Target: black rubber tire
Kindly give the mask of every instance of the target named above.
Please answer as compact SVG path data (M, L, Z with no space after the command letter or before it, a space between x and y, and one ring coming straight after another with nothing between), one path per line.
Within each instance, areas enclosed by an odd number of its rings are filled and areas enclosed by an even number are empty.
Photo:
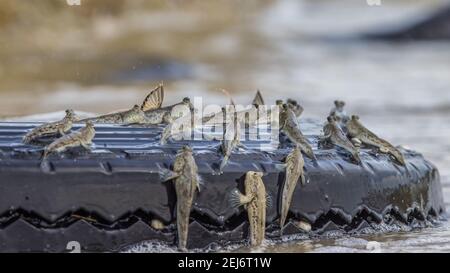
M95 149L91 152L80 149L74 149L62 154L50 156L48 168L42 169L40 162L42 147L38 145L23 145L20 140L26 130L35 125L26 123L0 123L0 252L64 252L69 241L79 241L83 251L118 251L131 244L146 240L156 240L175 245L176 237L174 210L176 199L172 183L160 183L158 171L160 167L170 167L177 151L186 141L171 142L164 146L157 145L162 127L156 126L149 128L131 128L109 125L96 125ZM345 151L333 149L317 149L317 135L309 137L319 161L314 162L306 158L305 169L308 182L305 186L297 185L284 234L304 233L294 223L301 220L311 223L313 232L318 233L333 230L351 232L374 224L400 222L407 224L438 218L444 211L444 205L438 170L418 153L403 149L407 164L406 168L399 165L385 154L377 154L365 148L361 152L363 166L354 164ZM249 150L244 153L234 153L222 175L212 175L222 159L217 150L220 143L216 141L192 141L194 154L203 183L201 191L196 197L190 224L188 248L203 248L213 245L224 245L246 239L248 227L246 215L242 208L234 209L229 206L228 195L236 186L242 189L243 174L250 170L262 171L266 174L263 179L274 206L267 209L267 237L276 238L280 236L278 223L279 197L284 174L274 167L291 149L287 147L268 152ZM154 230L149 223L153 219L158 219L167 226L161 230ZM243 141L247 147L253 147L255 143Z

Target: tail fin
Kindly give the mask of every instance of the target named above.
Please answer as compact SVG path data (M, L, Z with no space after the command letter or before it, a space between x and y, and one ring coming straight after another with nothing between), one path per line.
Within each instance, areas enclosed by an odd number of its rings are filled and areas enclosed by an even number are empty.
M40 159L41 159L40 167L43 172L48 173L52 172L53 171L53 167L51 163L47 160L48 156L50 153L50 151L46 148L45 148L42 155Z
M54 171L53 166L51 162L49 162L46 158L41 161L40 166L41 170L45 173L50 173Z
M286 221L287 215L283 212L281 212L280 221L280 234L283 235L283 229Z
M219 174L222 174L223 173L223 169L224 169L228 162L229 156L227 155L225 155L220 165L219 170Z
M42 161L46 160L48 156L51 152L46 148L48 147L44 148L42 155L40 159Z

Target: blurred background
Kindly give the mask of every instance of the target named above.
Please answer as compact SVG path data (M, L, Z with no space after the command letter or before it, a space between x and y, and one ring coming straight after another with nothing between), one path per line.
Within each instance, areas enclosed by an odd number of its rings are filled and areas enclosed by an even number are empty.
M450 100L449 85L450 52L447 43L393 43L359 38L367 33L397 29L419 20L446 5L446 1L381 0L381 6L369 6L365 0L216 0L212 1L182 0L151 1L137 0L80 0L80 5L69 6L66 0L1 0L0 8L0 115L6 117L58 111L68 107L89 112L103 112L131 106L142 99L151 87L162 81L167 85L167 102L176 101L184 94L210 96L211 102L224 103L228 100L217 90L224 87L238 98L242 95L241 103L248 103L258 87L268 99L292 96L306 105L305 115L324 114L320 108L327 99L327 112L333 97L349 100L349 107L359 107L366 111L372 111L394 99L393 94L400 105L391 110L414 107L421 111L429 106L446 107Z
M49 117L46 113L59 112L67 108L93 113L103 113L128 107L141 102L150 89L162 80L166 87L166 104L178 101L185 96L202 96L209 103L225 104L229 100L218 90L223 87L231 92L237 103L246 104L250 102L256 89L260 89L268 104L276 99L290 97L298 100L305 108L304 117L324 121L336 98L347 101L347 112L359 114L363 123L380 135L396 144L403 144L424 153L441 171L446 199L450 196L450 10L450 0L380 0L381 5L373 6L374 0L168 0L164 1L124 0L80 0L80 5L68 5L67 0L1 0L0 5L0 118L14 120L43 120ZM444 236L448 242L444 245L450 252L450 231L432 236Z

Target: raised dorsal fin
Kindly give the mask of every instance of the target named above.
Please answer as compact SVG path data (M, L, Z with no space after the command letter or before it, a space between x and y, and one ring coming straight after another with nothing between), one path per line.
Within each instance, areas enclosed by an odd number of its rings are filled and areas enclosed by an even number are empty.
M223 89L221 91L226 95L229 97L231 105L233 106L234 110L234 115L233 119L235 121L231 124L233 125L240 126L238 116L236 112L236 105L231 95L227 90ZM228 111L227 114L228 116Z
M227 90L223 89L221 89L221 93L222 92L228 97L229 97L231 105L235 106L234 100L233 99L231 95Z
M141 110L146 111L154 110L160 108L164 99L164 88L162 83L161 83L147 95L143 102L141 106Z
M259 90L257 90L256 94L252 102L252 104L257 106L262 105L264 105L264 100Z

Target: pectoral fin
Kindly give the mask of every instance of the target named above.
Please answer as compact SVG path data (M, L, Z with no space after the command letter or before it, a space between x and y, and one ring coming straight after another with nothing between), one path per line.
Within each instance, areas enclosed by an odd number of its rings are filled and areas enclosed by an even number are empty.
M352 138L351 141L355 147L361 147L362 143L363 142L359 139L355 137L356 138Z
M181 175L177 173L165 168L161 168L159 171L159 175L162 182L165 182L176 178L180 176Z
M328 142L329 138L330 138L331 134L325 134L327 135L319 136L319 142L322 143Z
M276 164L275 163L275 168L281 172L284 172L287 167L287 164L283 164L280 163Z
M92 144L82 143L81 142L81 146L85 149L89 151L92 150Z
M243 205L240 200L242 194L236 189L232 191L231 190L228 200L228 204L229 202L230 207L235 208L239 207L239 206Z
M244 205L252 201L254 197L254 194L250 194L246 195L241 194L238 189L234 189L230 194L228 200L229 204L232 208L236 208L242 205Z

